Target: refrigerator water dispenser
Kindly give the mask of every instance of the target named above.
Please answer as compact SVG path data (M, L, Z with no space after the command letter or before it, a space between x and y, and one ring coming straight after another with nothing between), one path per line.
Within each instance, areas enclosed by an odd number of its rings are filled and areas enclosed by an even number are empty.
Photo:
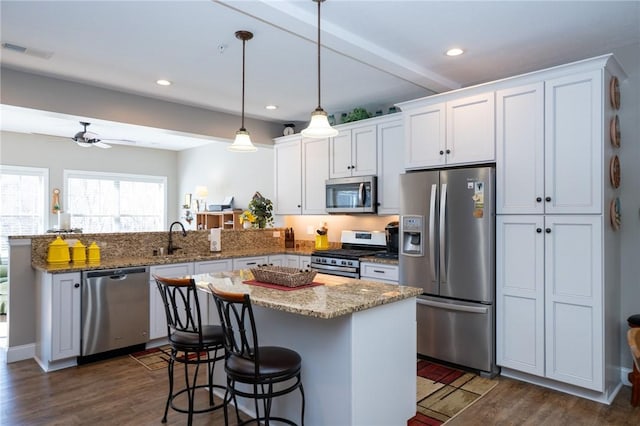
M423 255L423 216L413 215L406 215L401 217L402 229L402 253L406 255L421 256Z

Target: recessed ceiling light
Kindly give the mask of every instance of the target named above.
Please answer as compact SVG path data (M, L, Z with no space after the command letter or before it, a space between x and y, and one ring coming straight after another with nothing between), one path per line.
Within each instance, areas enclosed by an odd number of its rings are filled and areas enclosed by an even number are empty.
M270 110L274 110L278 109L278 106L276 105L267 105L266 104L265 109Z
M157 84L163 86L168 86L172 84L171 81L164 79L160 79L156 81Z
M460 48L452 48L446 51L446 53L447 56L458 56L464 53L464 52L465 51Z

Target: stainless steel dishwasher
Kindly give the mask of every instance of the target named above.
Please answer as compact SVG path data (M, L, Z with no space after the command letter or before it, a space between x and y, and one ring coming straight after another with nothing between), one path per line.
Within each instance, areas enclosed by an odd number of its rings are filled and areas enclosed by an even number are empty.
M149 276L147 267L136 267L110 270L90 271L83 272L82 281L81 326L82 333L81 348L81 356L86 356L146 343L149 339Z

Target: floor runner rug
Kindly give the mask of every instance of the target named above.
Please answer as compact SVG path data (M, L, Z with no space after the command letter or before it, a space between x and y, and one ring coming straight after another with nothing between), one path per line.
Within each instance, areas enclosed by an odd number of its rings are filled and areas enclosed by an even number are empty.
M483 378L476 374L463 371L424 360L417 360L417 403L416 416L408 421L407 426L438 426L444 424L470 406L495 387L499 381Z
M148 369L151 370L156 370L166 368L170 358L171 350L169 344L161 347L153 348L138 352L133 353L129 355L132 358ZM189 359L195 359L198 355L195 353L189 353ZM180 352L177 356L180 357Z

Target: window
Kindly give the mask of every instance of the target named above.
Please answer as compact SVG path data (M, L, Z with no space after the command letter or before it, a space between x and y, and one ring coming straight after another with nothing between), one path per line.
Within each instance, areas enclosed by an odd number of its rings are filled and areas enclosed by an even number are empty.
M42 234L45 229L48 207L46 193L48 186L48 168L37 168L0 165L0 257L5 260L8 256L8 235L29 235Z
M166 191L166 177L65 170L64 177L67 200L66 204L67 210L71 215L71 228L80 228L86 233L159 231L165 229Z

